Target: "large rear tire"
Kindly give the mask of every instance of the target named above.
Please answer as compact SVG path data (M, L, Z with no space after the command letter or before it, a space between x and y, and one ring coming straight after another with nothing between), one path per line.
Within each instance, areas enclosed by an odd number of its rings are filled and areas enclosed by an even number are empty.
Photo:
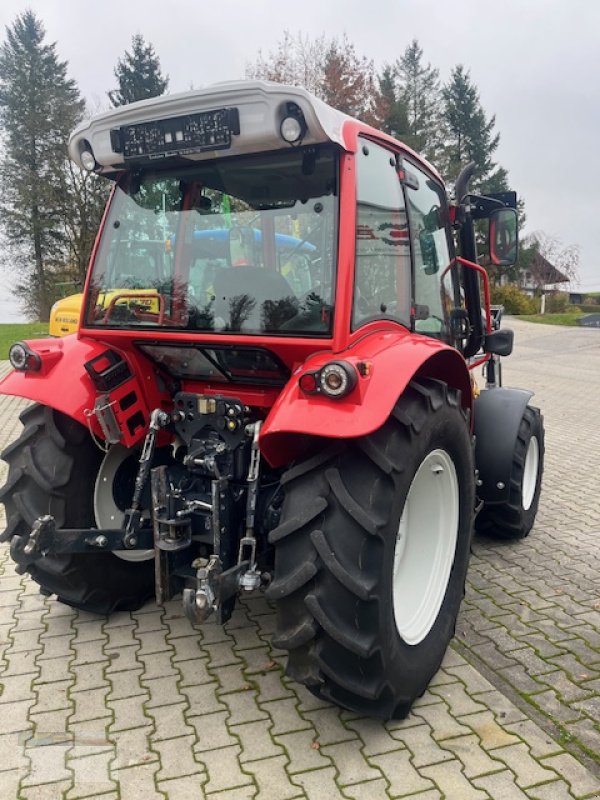
M93 527L96 523L94 513L94 490L103 455L93 444L87 430L74 420L46 406L35 404L25 409L20 416L24 428L20 437L5 449L1 456L9 465L8 480L0 492L0 500L6 507L7 527L0 537L1 541L10 541L16 536L28 536L36 517L51 513L58 527ZM154 566L152 561L137 563L117 558L111 553L49 555L24 567L17 565L17 571L28 571L45 595L55 594L59 601L76 608L100 614L108 614L116 610L135 610L154 594Z
M422 694L440 665L454 629L464 587L471 542L474 499L474 469L470 434L458 392L435 380L412 381L385 425L371 436L334 446L288 471L283 480L286 492L280 524L269 535L275 550L275 576L267 594L277 605L277 629L273 644L289 652L287 673L318 695L351 710L383 718L403 718L416 698Z
M543 418L538 408L527 405L522 416L514 448L510 477L508 484L508 497L505 502L493 503L485 503L475 519L476 532L504 539L523 539L530 533L536 518L541 490L544 465L544 431Z

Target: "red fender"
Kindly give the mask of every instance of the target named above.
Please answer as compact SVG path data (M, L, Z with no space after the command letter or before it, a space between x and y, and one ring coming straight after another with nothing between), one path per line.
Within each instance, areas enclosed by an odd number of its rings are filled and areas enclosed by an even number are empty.
M319 353L311 357L295 372L275 403L263 425L260 438L261 451L271 466L278 467L301 455L307 437L322 437L330 439L358 438L372 433L383 425L410 381L417 373L442 380L461 391L462 403L466 409L471 409L472 397L470 378L465 360L455 349L437 340L400 330L373 333L358 341L341 354ZM309 395L300 390L299 380L303 374L320 368L332 360L342 360L355 365L362 363L364 375L359 374L356 386L347 396L339 400L319 394Z
M40 369L36 371L11 371L0 383L0 394L17 396L43 404L65 414L86 426L92 422L95 433L100 433L95 417L88 418L86 412L93 408L99 393L83 365L108 349L107 345L90 339L78 338L76 333L64 337L30 340L25 343L40 357ZM134 393L135 401L130 404L131 414L137 412L142 415L135 419L147 421L148 413L142 391L136 378L132 377L110 395L111 401L125 393ZM129 448L144 435L143 424L123 426L123 443ZM127 360L126 354L121 352L122 357Z

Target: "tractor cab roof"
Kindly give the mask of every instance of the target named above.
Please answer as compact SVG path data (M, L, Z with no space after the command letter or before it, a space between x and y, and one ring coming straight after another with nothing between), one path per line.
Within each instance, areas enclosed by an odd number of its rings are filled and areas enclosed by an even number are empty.
M69 138L69 155L78 165L109 176L127 168L176 159L193 162L223 156L265 152L299 144L308 145L331 142L349 150L344 131L344 123L353 121L351 117L332 108L302 88L261 81L235 81L215 85L202 89L140 101L105 112L81 123Z

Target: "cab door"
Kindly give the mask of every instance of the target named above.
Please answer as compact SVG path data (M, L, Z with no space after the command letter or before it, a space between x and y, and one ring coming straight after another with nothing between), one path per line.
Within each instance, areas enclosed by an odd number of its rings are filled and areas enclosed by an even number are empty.
M406 160L402 166L401 174L403 179L413 264L413 325L415 332L438 338L454 346L458 346L456 318L461 302L457 270L454 260L454 244L452 239L448 205L444 187L439 181L415 164Z

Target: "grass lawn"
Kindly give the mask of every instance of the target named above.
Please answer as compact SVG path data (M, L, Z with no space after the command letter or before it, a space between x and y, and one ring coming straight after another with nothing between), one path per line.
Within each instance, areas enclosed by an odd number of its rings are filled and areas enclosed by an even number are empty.
M522 320L536 323L540 323L553 325L572 326L578 326L578 321L584 314L578 311L577 311L563 313L538 315L520 315L516 318Z
M44 323L34 322L35 323L17 324L0 324L0 360L6 360L8 357L8 351L11 345L17 341L44 337L48 335L48 323Z

